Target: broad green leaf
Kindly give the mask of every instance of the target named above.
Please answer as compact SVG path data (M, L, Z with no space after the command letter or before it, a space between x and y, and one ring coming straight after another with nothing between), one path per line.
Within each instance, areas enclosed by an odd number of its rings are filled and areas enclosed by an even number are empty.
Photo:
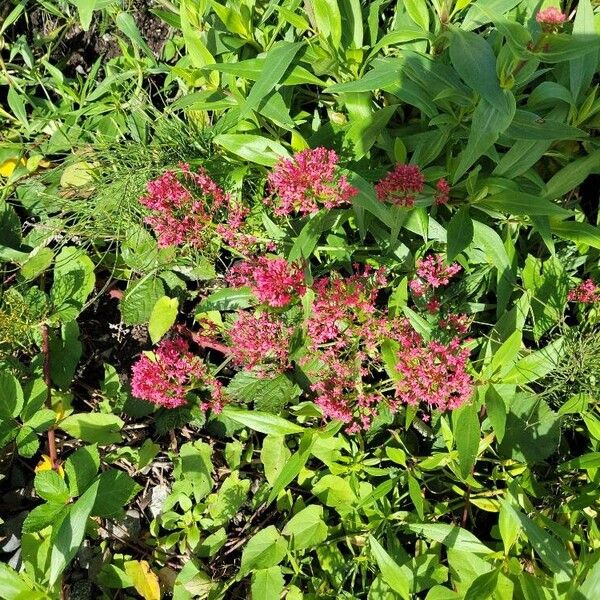
M193 483L194 497L198 502L208 495L211 491L213 487L213 483L212 476L213 466L211 458L212 450L208 444L200 441L188 442L182 445L179 452L179 460L175 463L174 474L177 479L183 479Z
M300 394L301 390L289 377L282 373L274 377L260 377L251 372L241 371L233 377L227 387L227 393L240 402L253 405L256 410L263 412L277 414Z
M594 226L588 223L584 223L576 221L559 221L554 219L550 221L550 228L552 233L564 239L570 240L580 244L584 244L600 250L600 228Z
M464 600L485 600L491 597L496 588L499 572L498 570L493 570L477 577L472 583L464 597Z
M72 0L76 6L78 10L80 22L81 26L84 31L88 31L90 26L94 10L96 9L96 5L98 4L98 0Z
M578 590L578 594L582 595L587 600L594 600L598 590L600 589L600 561L596 560L595 564L589 570L583 583Z
M284 581L280 566L274 566L266 569L260 569L255 571L252 578L251 591L251 596L252 600L279 600L283 591ZM289 597L289 593L286 595Z
M508 498L505 498L501 505L498 524L500 533L503 543L505 554L506 556L518 538L521 531L521 527L519 521L515 515L515 511L506 506L508 502Z
M478 538L468 531L457 526L445 524L406 524L407 528L412 531L427 538L443 544L447 547L468 552L475 554L488 554L493 551L477 539Z
M49 502L59 504L64 504L68 501L70 496L68 488L64 481L56 471L52 470L37 472L34 481L35 490L40 497Z
M598 51L587 53L571 60L569 65L570 85L571 92L576 102L582 90L586 90L589 86L598 67ZM593 7L590 0L579 0L572 30L574 35L591 37L592 38L596 37L598 33L596 26Z
M467 206L459 209L453 216L448 224L447 233L447 260L451 261L471 244L474 235L473 222L469 214L469 207Z
M304 432L303 428L275 415L267 413L262 413L258 411L250 411L238 408L229 405L225 406L221 414L226 417L243 426L262 433L272 435L286 435Z
M53 283L50 293L50 299L54 309L53 318L61 322L71 321L78 316L95 285L94 263L84 252L77 248L70 246L66 246L56 256L53 278Z
M506 136L521 140L574 140L587 138L588 134L584 131L561 122L543 118L536 114L531 112L521 110L517 110L513 120L506 132Z
M67 505L60 503L55 503L49 502L44 504L34 507L27 515L23 523L22 529L23 533L36 533L55 523L59 522L62 517L64 512L68 511ZM0 597L2 597L2 590L0 587Z
M362 119L357 119L352 122L345 135L346 139L353 149L355 159L359 160L371 149L377 138L384 129L389 121L397 110L398 104L385 107Z
M260 456L264 468L265 476L269 484L273 485L284 468L291 456L291 452L286 445L284 436L276 435L268 435L264 438Z
M246 545L242 553L241 564L239 574L240 577L245 576L252 571L269 568L278 565L287 553L287 543L274 526L270 525L253 536Z
M120 432L124 422L117 416L112 414L100 413L79 413L68 416L59 423L59 428L75 438L90 443L97 443L100 445L106 445L120 442L122 438Z
M462 79L497 111L503 114L511 113L507 96L501 87L496 71L496 58L491 47L483 37L474 33L458 29L454 29L451 34L450 43L450 61Z
M555 174L546 184L546 192L545 196L550 200L559 198L571 191L583 182L587 178L590 173L600 171L600 148L585 157L577 159L569 163Z
M202 301L197 308L197 312L220 311L228 311L246 308L252 304L253 296L249 288L244 287L240 288L226 288L213 293Z
M398 594L405 600L410 599L410 581L402 569L392 558L373 536L369 535L369 543L371 552L375 559L380 570L384 581Z
M93 508L91 512L91 516L105 517L113 518L122 514L129 502L142 488L125 472L112 468L100 474L98 481L98 487L96 500Z
M486 391L485 404L487 411L487 415L491 423L498 442L501 442L505 434L507 415L506 403L501 393L491 384Z
M575 571L573 562L567 550L562 543L555 537L544 530L528 517L519 511L512 507L511 503L505 503L506 509L513 514L520 523L524 533L527 537L528 541L542 560L552 573L562 573L569 577L573 576Z
M559 409L558 413L559 415L570 414L579 414L583 413L587 410L589 403L594 401L593 397L587 394L577 394L570 397Z
M429 27L429 12L427 3L421 2L421 0L405 0L404 5L410 17L419 27L425 31L428 31Z
M573 215L572 211L567 210L554 203L539 196L518 191L508 190L485 197L479 204L503 212L517 215L544 216L560 217L564 218Z
M60 524L54 538L50 561L49 581L50 585L54 585L61 574L76 554L85 534L86 523L96 499L99 484L96 482L70 507L69 511Z
M281 157L288 157L288 152L280 143L258 135L248 134L219 134L213 138L213 142L227 151L245 160L258 164L270 167L274 166Z
M160 279L152 276L136 281L130 281L120 303L120 308L123 321L129 325L135 325L147 323L149 320L153 309L157 301L165 295L164 285Z
M24 399L23 390L18 380L7 370L0 370L0 417L7 419L18 416L23 408L24 404Z
M542 48L538 51L526 51L527 54L545 63L554 64L569 61L586 55L589 53L596 53L600 48L600 35L592 36L577 34L556 33L548 37Z
M115 23L120 31L128 37L134 45L142 49L145 54L151 59L154 60L154 54L142 36L133 17L129 12L122 11L117 14L115 19Z
M197 5L191 0L181 0L179 7L179 13L181 20L181 27L188 55L193 66L199 68L215 63L215 60L200 36L199 17L197 13ZM210 72L208 78L210 84L216 88L219 84L219 76L218 72Z
M239 119L244 119L249 112L256 109L261 101L271 92L280 81L292 62L302 45L302 42L292 43L283 42L282 45L275 46L266 54L264 65L264 69L252 88L240 110Z
M600 467L600 452L590 452L561 464L558 467L560 471L567 471L575 469L580 469L585 470L592 469L596 469Z
M100 459L97 447L94 445L88 445L80 448L74 452L68 457L63 466L68 481L70 494L73 496L79 496L85 491L95 478L100 466Z
M559 416L551 410L543 399L527 393L521 393L515 395L510 404L506 424L506 432L499 448L501 454L519 461L525 464L531 464L542 461L551 455L558 446L560 431Z
M287 522L282 531L282 535L290 537L290 549L295 550L300 550L316 546L322 543L327 539L328 529L326 524L323 519L323 507L318 505L309 505L295 515Z
M357 499L355 494L348 480L337 475L327 474L322 477L313 487L312 492L316 496L326 505L335 508L338 512L346 507L355 503Z
M148 331L153 344L157 344L160 340L169 330L173 325L177 317L178 309L178 299L163 296L156 301L151 313L148 326Z
M468 477L475 463L479 446L480 434L480 424L477 411L475 405L468 405L453 413L454 435L458 453L460 472L464 479ZM454 415L458 415L456 419Z
M460 26L465 30L472 30L484 25L492 20L491 15L496 15L501 16L522 2L524 0L476 0L470 7ZM469 4L463 0L462 4Z
M558 364L564 343L564 339L560 337L541 349L530 353L516 362L514 366L504 375L502 379L504 383L512 383L523 385L538 380L554 370Z
M339 49L342 37L342 23L341 16L337 0L309 0L309 4L314 20L315 29L326 38L330 40L335 50Z

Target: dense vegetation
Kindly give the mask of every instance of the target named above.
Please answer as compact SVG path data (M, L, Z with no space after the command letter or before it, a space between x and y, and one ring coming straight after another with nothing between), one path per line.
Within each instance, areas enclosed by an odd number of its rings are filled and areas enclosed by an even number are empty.
M0 572L0 598L9 600L71 598L275 599L596 600L600 595L600 331L599 124L600 7L590 0L154 0L8 0L0 6Z

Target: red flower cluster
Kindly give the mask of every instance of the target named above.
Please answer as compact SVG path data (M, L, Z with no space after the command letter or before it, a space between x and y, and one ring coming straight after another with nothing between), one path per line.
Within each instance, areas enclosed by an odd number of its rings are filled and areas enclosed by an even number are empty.
M552 6L540 11L536 15L536 21L542 25L545 30L551 30L563 24L567 20L567 15L563 13L557 8Z
M248 210L234 203L231 197L224 192L202 168L196 173L191 172L189 165L183 163L179 165L180 172L169 170L147 184L147 194L140 198L140 203L152 212L144 219L156 232L159 247L176 246L186 244L199 249L205 247L211 240L216 232L230 246L244 252L255 242L255 238L241 232Z
M435 255L430 255L421 260L417 261L417 273L418 277L412 280L408 285L415 296L420 297L441 286L448 285L450 278L461 270L461 266L457 263L447 266L444 263L444 257L440 254Z
M417 195L423 191L425 182L423 174L419 167L415 165L397 164L394 170L374 186L379 200L383 201L387 201L397 205L409 208L413 206Z
M590 279L587 280L570 290L567 297L568 301L577 302L588 304L598 302L600 302L600 288Z
M415 405L425 401L430 407L444 411L458 408L469 401L473 392L473 382L466 368L469 356L469 350L462 347L460 339L455 337L447 345L436 341L412 346L406 345L400 349L396 369L404 378L396 385L396 397L403 403Z
M441 178L436 185L436 192L434 198L434 204L439 205L444 205L448 203L450 198L450 186L445 178Z
M133 366L132 371L131 387L133 395L139 398L166 408L176 408L187 404L186 394L193 389L200 387L209 389L211 395L210 402L201 404L203 409L211 408L219 413L224 403L224 397L221 383L208 373L206 366L201 359L192 354L186 341L181 338L175 338L170 340L163 340L152 354L143 354Z
M270 371L281 372L287 369L290 364L288 352L292 328L286 325L279 316L266 312L259 312L239 311L236 320L228 334L229 340L229 349L234 362L238 366L248 370L257 369L257 374L264 374Z
M268 180L271 197L265 201L273 205L275 214L280 216L298 213L303 215L316 213L322 207L329 209L336 208L347 204L352 197L359 192L347 182L346 177L337 173L338 156L335 151L320 147L315 149L307 149L295 154L292 159L281 159L269 175Z
M236 263L230 270L227 276L227 282L234 287L248 286L259 301L272 307L283 307L305 293L304 275L301 269L296 265L288 263L284 258L274 257L276 258L260 257L256 259Z

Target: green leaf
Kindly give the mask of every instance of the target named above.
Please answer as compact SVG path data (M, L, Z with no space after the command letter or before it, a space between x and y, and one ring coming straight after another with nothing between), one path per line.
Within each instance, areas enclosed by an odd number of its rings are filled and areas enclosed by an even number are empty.
M273 485L288 462L291 455L290 451L286 445L284 436L274 435L268 435L264 438L260 456L264 468L265 476L269 484Z
M35 490L40 497L49 502L61 504L65 504L69 499L70 496L69 491L64 481L56 471L51 470L47 471L42 471L36 474L34 481Z
M600 47L600 37L596 35L592 36L584 35L555 33L548 37L541 50L534 52L527 52L530 56L534 57L542 62L553 64L568 61L579 58L588 54L597 52Z
M30 281L36 278L50 267L54 258L54 254L51 248L45 247L36 247L29 255L29 257L26 262L22 265L20 272L23 278Z
M128 475L124 472L116 469L110 469L100 474L98 481L98 487L96 500L90 514L91 516L106 517L114 517L122 514L130 501L142 488Z
M486 391L485 402L487 414L497 438L498 442L502 442L506 429L507 411L505 402L502 396L493 385L490 385Z
M600 587L600 561L596 560L596 562L589 570L583 583L578 590L578 594L582 595L587 600L594 600L598 590Z
M94 265L91 259L79 249L69 246L65 246L56 257L53 278L53 285L50 292L50 299L54 309L53 318L64 323L76 318L81 311L88 297L93 290L95 285Z
M96 9L96 5L98 4L98 0L72 0L76 6L78 10L80 22L81 26L84 31L88 31L90 26L94 10Z
M585 131L558 121L542 118L538 115L534 113L517 109L513 120L506 132L506 136L521 140L574 140L587 138L589 136Z
M22 529L23 533L33 533L38 532L55 523L60 521L63 512L67 511L68 507L62 503L55 503L49 502L35 507L28 513L23 523ZM1 587L0 589L0 597L3 597Z
M245 287L239 288L227 288L217 291L210 295L199 304L197 308L197 312L220 311L231 311L246 308L252 305L253 297L251 290Z
M478 538L468 531L457 526L444 524L407 524L406 527L412 531L427 538L443 544L449 548L453 548L475 554L488 554L493 551L477 539Z
M120 442L122 438L120 433L119 433L124 423L118 416L110 414L100 413L78 413L67 417L59 423L59 428L75 438L90 443L97 443L100 445L106 445Z
M181 28L187 52L191 62L194 67L199 68L215 63L215 59L207 48L200 35L200 27L197 4L192 0L181 0L179 6L179 13L181 20ZM215 72L209 74L208 78L211 85L216 88L219 84L219 74Z
M340 509L355 503L357 499L355 494L347 480L337 475L327 474L322 477L314 486L312 490L313 494L319 498L325 505L332 507L339 511Z
M585 470L592 469L596 469L600 467L600 452L591 452L565 462L558 466L560 471L567 471L575 469L580 469Z
M7 419L18 416L23 408L24 404L24 399L23 390L19 382L11 373L6 370L0 370L0 417Z
M519 521L523 531L531 545L552 573L562 573L572 579L575 570L573 562L567 550L559 540L540 527L533 521L519 511L514 509L509 503L505 503L506 509Z
M270 525L253 536L246 545L242 553L241 564L239 573L239 577L243 577L252 571L269 568L277 565L285 557L287 550L287 543L274 526Z
M148 277L135 281L130 281L120 303L120 308L123 321L129 325L135 325L147 323L149 320L153 309L159 299L165 295L164 285L160 279L155 277Z
M352 147L354 153L354 157L357 161L367 154L398 108L398 105L391 105L378 110L366 117L354 120L346 131L345 138Z
M369 543L371 552L375 559L380 570L384 581L398 594L405 600L409 600L410 596L410 581L404 572L373 536L369 535Z
M48 597L33 591L34 589L31 585L27 584L15 570L6 564L0 563L0 594L3 600L47 600Z
M70 494L75 497L81 495L89 486L95 478L100 466L100 459L97 447L93 444L79 448L68 457L63 466L66 474L69 485Z
M466 206L459 209L453 216L448 225L447 232L447 260L451 261L471 244L474 235L473 222L469 214L469 207Z
M572 211L567 210L554 203L539 196L512 190L508 190L486 197L476 204L476 206L480 204L495 210L516 215L543 216L548 216L565 218L573 215Z
M152 343L156 345L165 334L166 334L176 321L178 310L178 299L166 296L162 296L155 304L150 315L148 330Z
M510 405L506 423L506 432L499 449L501 454L519 461L525 464L531 464L542 461L553 453L558 446L560 432L559 417L548 406L544 400L531 394L521 393L515 395Z
M209 494L213 486L212 476L213 466L211 458L212 454L212 450L210 446L203 442L197 441L195 442L189 442L182 445L179 452L179 460L176 464L174 470L174 474L177 479L181 478L189 481L193 484L195 499L199 501Z
M272 435L285 435L298 433L302 433L305 429L278 416L257 411L251 411L245 410L229 405L225 406L221 414L226 417L243 426L262 433Z
M238 401L248 404L252 403L257 410L263 412L277 414L295 398L299 396L301 390L291 379L284 374L280 374L270 378L258 376L252 372L240 371L233 377L227 387L227 392Z
M587 90L591 83L597 69L598 61L598 52L594 52L586 53L571 60L569 65L570 87L573 98L576 102L582 90ZM592 37L598 36L595 21L594 10L590 0L579 0L572 30L574 35Z
M491 571L478 576L469 587L467 592L464 597L464 600L484 600L491 597L495 590L498 580L499 571L495 569Z
M564 221L550 220L550 228L552 233L564 239L570 240L580 244L584 244L600 250L600 228L594 226L589 224L575 221Z
M120 11L115 18L115 23L120 31L128 37L134 45L142 49L145 54L154 61L154 54L142 36L132 15L128 12Z
M546 192L545 196L550 200L559 198L571 191L579 185L587 178L590 173L600 171L600 148L587 156L570 162L553 176L546 184Z
M259 569L253 574L251 588L251 596L252 600L279 600L283 591L284 584L284 580L280 566L274 566L266 569Z
M538 380L554 370L557 366L562 353L562 349L564 344L564 339L560 337L541 349L530 353L516 362L516 363L503 377L503 383L511 383L522 385Z
M270 167L274 166L281 157L287 158L289 155L287 151L280 143L258 135L248 134L220 134L213 137L213 142L227 151L245 160L258 164Z
M491 47L485 39L480 35L458 29L453 29L450 40L450 61L464 82L480 94L489 104L502 114L509 114L509 104L500 84L496 71L496 58Z
M480 425L477 411L475 405L468 405L453 413L453 422L455 422L454 433L458 453L460 470L464 479L468 477L475 463L478 451L480 436ZM455 416L458 412L458 417Z
M280 81L304 42L289 43L285 42L280 45L274 47L270 49L265 58L263 71L253 86L244 103L240 109L239 120L243 120L249 112L256 109L260 103L275 87Z
M82 345L79 338L80 334L79 326L76 321L69 321L61 324L60 331L60 337L53 332L50 336L50 369L52 380L55 385L63 389L67 389L70 387L82 354Z
M75 556L84 537L87 520L95 502L99 484L96 482L70 507L69 511L60 524L53 541L50 563L49 580L51 586L56 583L60 575Z
M290 550L300 550L317 546L327 540L328 528L326 524L323 520L323 507L318 505L309 505L291 518L286 524L282 531L282 535L290 537Z
M334 49L339 49L342 37L342 20L337 0L309 0L310 12L314 18L314 23L316 30L331 42Z
M459 156L459 161L452 177L452 183L456 183L478 159L490 149L511 123L515 110L516 104L513 96L506 91L505 106L500 110L482 97L474 110L472 118L468 141L466 146Z

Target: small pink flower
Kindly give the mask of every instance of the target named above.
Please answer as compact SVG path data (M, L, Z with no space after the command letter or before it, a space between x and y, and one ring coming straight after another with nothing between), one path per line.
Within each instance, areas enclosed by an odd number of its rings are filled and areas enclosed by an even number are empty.
M436 255L430 255L423 259L417 262L417 275L433 288L448 285L450 278L461 271L461 266L455 262L447 267L444 263L443 255L438 254Z
M553 27L558 26L564 23L567 19L567 15L561 12L558 8L552 6L538 12L536 15L536 21L543 25L548 25Z
M413 206L417 195L423 191L425 182L423 174L419 167L415 165L397 164L394 170L375 185L376 194L379 200L388 202L409 208Z
M568 301L577 302L588 304L598 302L600 302L600 288L590 279L587 280L570 290L567 297Z
M281 372L287 369L290 363L288 349L292 329L275 315L266 312L254 313L247 311L238 311L237 319L229 332L230 343L229 345L230 353L236 365L245 369L250 370L258 367L259 373L264 373L270 370Z
M338 157L335 151L320 147L315 149L307 149L295 154L292 159L281 159L269 175L268 180L271 197L265 201L273 205L275 214L280 216L298 213L303 215L316 213L322 207L330 209L346 205L352 197L356 195L359 191L350 185L345 176L337 174Z
M211 392L211 401L202 404L202 409L213 408L214 412L219 412L224 402L222 386L213 376L209 374L203 361L189 351L189 347L185 339L179 338L162 340L154 352L154 357L143 354L132 367L132 377L131 382L132 394L136 397L166 408L176 408L187 404L186 393L198 386L206 388Z
M434 205L444 205L449 202L450 194L450 186L445 178L441 178L436 185L436 193L434 197Z
M259 259L240 262L233 266L227 277L228 283L235 287L248 286L259 301L272 307L283 307L304 294L305 290L303 271L296 265L288 263L284 258L278 258L259 257Z

